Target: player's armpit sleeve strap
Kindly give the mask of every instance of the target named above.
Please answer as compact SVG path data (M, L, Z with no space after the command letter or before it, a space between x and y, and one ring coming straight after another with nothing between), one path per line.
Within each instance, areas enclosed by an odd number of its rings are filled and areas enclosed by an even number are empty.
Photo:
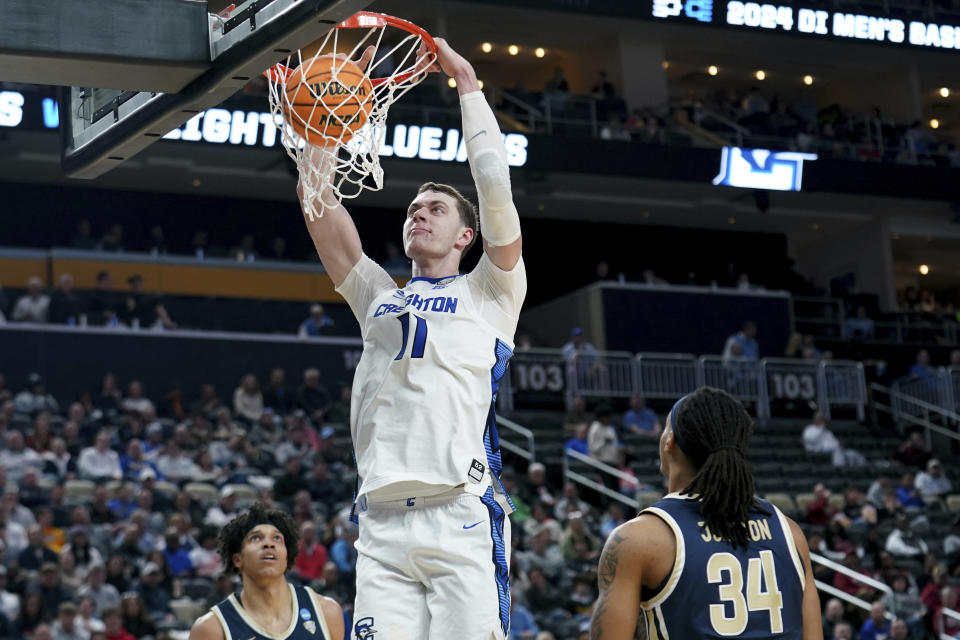
M488 244L495 247L509 245L521 236L519 217L512 198L508 161L501 134L493 112L480 90L460 96L463 125L463 133L466 144L468 160L478 193L481 234Z

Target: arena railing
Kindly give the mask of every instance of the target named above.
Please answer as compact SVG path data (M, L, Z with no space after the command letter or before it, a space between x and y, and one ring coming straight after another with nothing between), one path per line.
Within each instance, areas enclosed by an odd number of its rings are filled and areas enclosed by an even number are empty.
M940 640L956 640L956 636L944 632L945 627L946 617L949 617L960 622L960 612L943 607L940 611L939 624L939 630L940 628L939 636Z
M697 374L697 386L708 385L725 390L741 400L755 405L759 418L768 417L769 409L769 400L767 394L767 385L758 361L745 358L724 358L720 356L700 356L698 361Z
M838 337L843 336L845 317L844 302L840 299L824 297L792 296L793 313L796 330L802 334L810 334L820 337Z
M955 413L955 409L952 390L953 385L952 376L944 367L937 368L931 377L925 378L904 378L894 381L891 385L891 389L897 393L891 397L898 416L902 414L921 415L926 411L928 405L940 408Z
M858 420L864 421L867 400L865 374L863 364L855 361L822 361L819 366L818 376L820 389L826 400L823 410L829 420L833 408L839 406L852 406L856 411Z
M843 565L811 551L809 555L812 563L823 566L836 572L841 573L852 579L887 595L892 593L892 589L887 585L870 577L850 569ZM844 601L866 611L871 609L872 603L850 594L820 580L814 580L818 590ZM896 616L887 610L885 617L889 620L893 620Z
M593 353L575 354L567 359L565 365L568 390L572 397L599 398L630 397L641 390L637 380L633 354L628 352L610 351L597 351Z
M646 398L675 400L697 389L697 361L695 355L678 353L640 353L635 356L636 377L638 381L638 393Z
M498 427L503 428L504 427L517 434L526 440L526 448L522 447L504 439L501 430L499 443L501 447L525 459L530 463L535 462L535 444L534 433L529 429L517 423L497 414L496 419Z
M563 460L563 473L564 483L571 482L587 487L612 499L620 502L636 511L641 508L641 503L637 500L616 491L576 470L570 468L571 459L584 464L600 473L613 476L620 480L636 482L636 477L622 472L617 468L571 449L565 449Z
M906 395L892 388L874 382L869 385L871 393L871 409L889 414L896 422L905 423L923 428L928 445L931 444L932 434L935 433L950 439L960 441L960 435L957 431L957 425L960 425L960 415L943 408ZM903 406L909 403L910 408L919 410L918 414L898 410L898 406ZM887 399L887 403L880 401L884 395ZM944 424L936 424L934 418Z

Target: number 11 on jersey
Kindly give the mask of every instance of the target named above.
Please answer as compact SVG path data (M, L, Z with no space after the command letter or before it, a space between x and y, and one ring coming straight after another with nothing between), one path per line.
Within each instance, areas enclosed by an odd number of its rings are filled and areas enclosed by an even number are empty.
M423 358L425 350L427 335L427 322L425 318L413 314L415 321L415 333L410 358ZM407 312L396 317L400 321L402 332L402 346L395 360L401 360L406 352L410 329L410 320L411 314Z

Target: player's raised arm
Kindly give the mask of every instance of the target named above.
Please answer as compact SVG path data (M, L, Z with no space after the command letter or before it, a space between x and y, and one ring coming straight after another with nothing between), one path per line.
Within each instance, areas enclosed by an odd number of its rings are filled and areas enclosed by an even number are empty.
M519 216L513 201L506 151L497 121L481 90L473 67L441 38L435 38L438 48L437 61L443 72L455 79L460 97L463 123L462 133L466 143L469 163L478 193L480 228L485 253L496 266L507 271L512 270L521 257L522 243Z

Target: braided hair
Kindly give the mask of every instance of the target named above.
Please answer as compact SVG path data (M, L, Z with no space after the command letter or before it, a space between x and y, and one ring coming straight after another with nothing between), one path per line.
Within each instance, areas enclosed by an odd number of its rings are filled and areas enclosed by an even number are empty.
M680 493L698 496L701 504L701 513L712 532L737 547L746 547L748 543L746 524L749 511L755 500L754 479L745 455L753 429L752 419L739 401L725 391L710 387L701 387L677 404L672 415L672 426L677 444L696 469L694 478ZM678 426L683 435L678 435Z

